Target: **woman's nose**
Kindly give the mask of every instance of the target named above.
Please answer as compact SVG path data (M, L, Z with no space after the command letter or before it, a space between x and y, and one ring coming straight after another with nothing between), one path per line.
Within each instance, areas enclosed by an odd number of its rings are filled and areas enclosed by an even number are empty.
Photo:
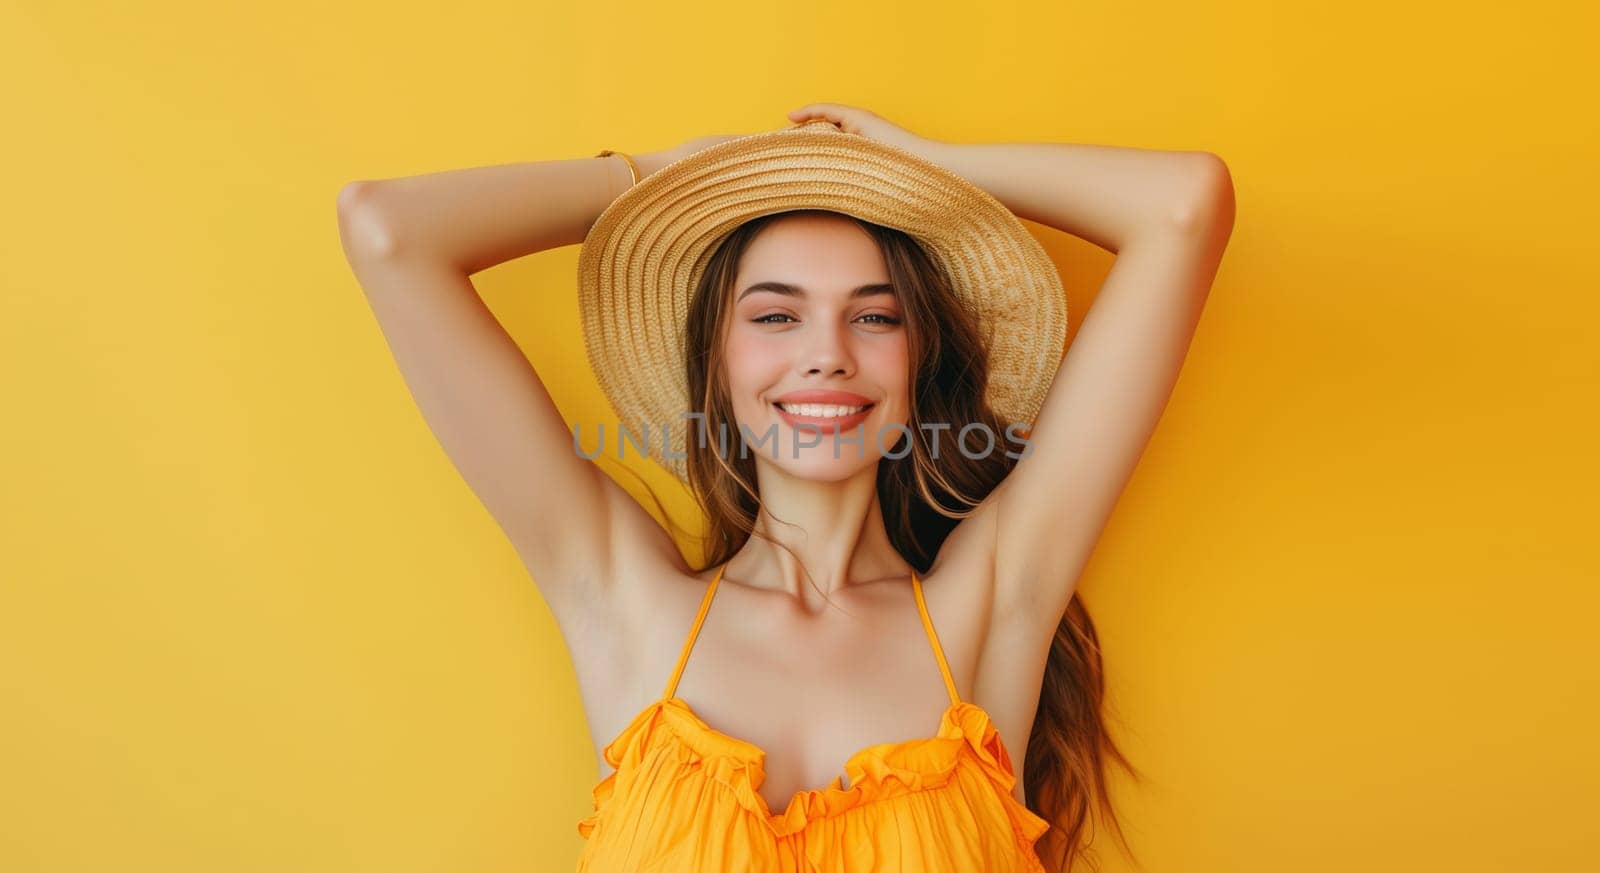
M848 375L852 366L852 358L848 345L847 328L829 324L814 327L805 348L802 369L807 373L841 374Z

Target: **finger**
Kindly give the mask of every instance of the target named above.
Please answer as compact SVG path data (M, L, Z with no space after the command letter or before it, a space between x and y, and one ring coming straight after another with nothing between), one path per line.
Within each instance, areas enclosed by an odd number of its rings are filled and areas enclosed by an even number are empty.
M789 116L796 119L815 117L821 117L836 121L840 120L843 116L842 107L836 104L826 103L810 103L792 111Z

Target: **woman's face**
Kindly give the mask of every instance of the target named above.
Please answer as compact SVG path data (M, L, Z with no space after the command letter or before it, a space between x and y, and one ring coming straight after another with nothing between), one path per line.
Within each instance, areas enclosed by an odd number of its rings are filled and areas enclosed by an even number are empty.
M872 465L901 438L908 418L908 348L900 305L876 241L853 222L839 217L802 215L774 219L743 252L734 286L724 353L734 413L751 456L801 478L838 481ZM740 442L729 434L728 452L735 457Z

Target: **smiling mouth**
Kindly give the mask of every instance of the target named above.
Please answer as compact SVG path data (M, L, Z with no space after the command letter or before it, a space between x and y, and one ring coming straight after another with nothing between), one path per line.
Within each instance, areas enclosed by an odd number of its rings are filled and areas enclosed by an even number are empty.
M802 403L794 404L774 403L773 406L790 415L799 418L823 420L832 420L852 418L871 409L875 405L871 403L859 406L845 406L834 404L824 404Z

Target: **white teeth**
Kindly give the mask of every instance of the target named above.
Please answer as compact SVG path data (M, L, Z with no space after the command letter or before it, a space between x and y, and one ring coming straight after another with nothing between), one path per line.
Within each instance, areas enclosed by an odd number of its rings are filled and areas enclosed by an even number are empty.
M820 404L777 404L783 409L792 414L811 417L842 417L854 414L866 408L866 406L847 406Z

